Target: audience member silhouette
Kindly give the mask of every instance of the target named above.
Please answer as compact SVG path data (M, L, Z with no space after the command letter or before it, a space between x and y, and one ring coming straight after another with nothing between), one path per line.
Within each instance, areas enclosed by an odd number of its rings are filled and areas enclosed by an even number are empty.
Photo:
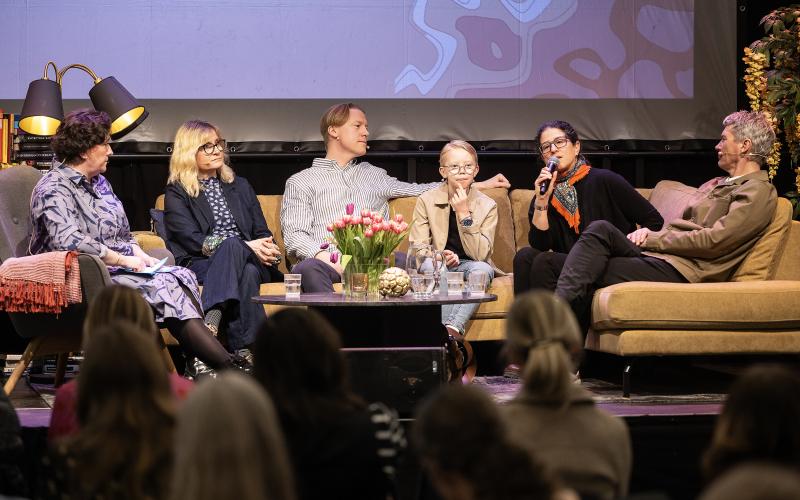
M737 465L721 475L709 487L700 497L700 500L795 500L800 498L800 476L796 470L772 464L755 462Z
M115 499L158 499L166 497L171 469L173 432L175 423L175 399L170 390L169 379L155 341L129 321L117 321L93 330L85 345L85 357L77 382L77 413L80 429L77 434L59 441L50 456L52 469L43 498Z
M254 356L254 374L272 396L280 419L294 467L298 496L304 500L336 498L383 499L393 492L395 464L398 454L405 446L405 437L394 413L381 404L366 405L349 387L345 361L338 332L318 313L312 310L290 308L279 311L265 322L258 334Z
M224 499L249 500L293 500L295 496L289 459L274 407L267 393L251 378L236 372L226 372L215 380L207 380L198 385L179 411L176 435L175 461L171 495L171 500L217 500Z
M796 472L800 471L800 388L800 375L788 368L778 365L760 365L748 369L732 386L722 411L717 420L710 446L703 456L703 470L707 479L712 480L739 463L750 461L762 461L792 467Z
M8 397L4 391L0 391L0 499L5 495L12 496L22 496L28 494L28 488L20 466L24 459L25 450L21 434L20 421Z
M159 345L160 341L160 334L154 321L152 309L136 289L122 285L112 285L105 288L93 299L86 316L83 327L83 343L87 343L97 329L118 320L126 320L138 327L137 331L146 338L151 339ZM74 379L61 386L56 392L48 435L48 439L53 442L65 436L75 434L79 427L76 413L77 383ZM193 383L175 373L169 373L169 381L173 394L179 400L185 399L188 393L193 388ZM163 359L164 350L159 357ZM167 367L165 362L164 367L166 373Z
M631 443L627 427L622 420L596 407L590 393L581 387L574 376L576 360L582 353L582 336L574 315L568 304L550 292L540 290L529 292L517 297L510 309L506 319L507 339L506 349L511 362L522 366L523 387L518 395L503 409L512 439L525 447L554 470L565 484L574 489L582 496L607 499L624 497L627 493L631 469Z
M486 393L473 386L450 385L439 390L418 409L411 436L424 468L440 496L445 500L471 500L560 499L577 498L572 490L561 490L542 464L528 451L511 440L497 407Z

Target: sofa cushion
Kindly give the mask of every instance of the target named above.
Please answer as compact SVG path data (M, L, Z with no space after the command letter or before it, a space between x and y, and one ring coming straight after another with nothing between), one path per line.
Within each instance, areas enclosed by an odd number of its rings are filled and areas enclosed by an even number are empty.
M151 219L151 223L153 232L157 234L159 237L165 241L168 239L167 234L166 228L164 222L164 211L156 208L151 208L149 212Z
M800 282L792 281L741 282L727 283L661 283L637 281L617 284L598 290L594 295L592 307L593 330L641 329L736 330L790 328L800 328Z
M781 256L789 237L789 230L792 219L792 205L786 198L778 198L774 215L772 220L762 236L745 258L733 275L730 281L748 281L773 279L776 273Z
M510 200L513 216L514 235L515 243L515 250L521 248L528 246L528 235L531 227L531 223L528 214L531 201L534 195L534 191L529 189L516 189L511 191L510 196Z
M687 186L679 182L666 180L661 180L652 191L648 199L663 217L665 226L671 221L681 217L687 205L698 188Z
M621 356L688 355L701 356L727 354L731 355L742 354L783 354L800 352L800 330L779 330L755 329L746 331L704 330L660 330L590 331L586 339L585 347L590 350L609 353Z

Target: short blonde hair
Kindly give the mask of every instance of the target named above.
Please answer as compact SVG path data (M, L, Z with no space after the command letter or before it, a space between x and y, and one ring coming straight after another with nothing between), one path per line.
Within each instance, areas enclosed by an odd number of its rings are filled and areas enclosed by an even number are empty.
M474 147L469 143L465 141L461 140L452 140L445 145L440 152L439 161L440 166L444 168L444 156L449 152L455 149L461 149L468 152L471 156L473 160L476 165L478 164L478 156L476 151Z
M219 128L207 122L198 120L190 120L180 126L175 136L172 155L170 159L168 184L179 184L192 197L197 197L200 192L196 155L200 147L205 144L213 141L214 137L223 138ZM233 182L235 175L229 164L228 154L224 152L224 164L219 173L219 177L222 182L228 183Z
M328 127L338 127L344 125L349 118L351 109L356 109L365 112L359 106L351 102L347 103L341 103L331 106L322 116L320 122L320 132L327 149L327 143L330 138L328 132Z
M175 500L216 500L222 498L234 498L242 500L290 500L295 499L293 473L280 424L270 396L254 379L229 370L214 380L209 379L199 383L179 410L175 442L175 458L170 499ZM222 432L227 428L232 432Z

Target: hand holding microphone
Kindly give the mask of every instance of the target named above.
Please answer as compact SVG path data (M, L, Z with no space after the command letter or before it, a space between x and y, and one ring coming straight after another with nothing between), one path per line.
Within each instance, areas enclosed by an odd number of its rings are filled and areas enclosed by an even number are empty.
M539 195L545 195L552 181L552 176L554 172L555 172L560 161L558 157L554 156L551 156L542 172L548 171L551 177L543 179L542 180L539 186ZM542 177L542 174L539 175Z

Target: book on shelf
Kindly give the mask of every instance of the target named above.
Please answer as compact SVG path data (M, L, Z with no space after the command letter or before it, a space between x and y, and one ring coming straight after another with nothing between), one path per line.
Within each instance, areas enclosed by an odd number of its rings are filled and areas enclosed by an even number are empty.
M18 151L15 156L16 160L23 161L21 160L52 161L55 155L53 151Z
M51 151L51 146L49 142L15 142L13 146L15 151Z
M16 137L16 141L20 143L36 143L49 144L52 139L52 136L44 136L29 134L22 132L18 132Z

